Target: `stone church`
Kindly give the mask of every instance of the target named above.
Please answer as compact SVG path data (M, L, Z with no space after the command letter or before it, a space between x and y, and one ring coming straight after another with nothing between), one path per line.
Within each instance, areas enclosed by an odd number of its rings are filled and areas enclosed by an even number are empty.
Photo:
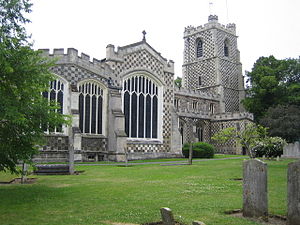
M225 26L219 23L217 16L210 15L205 25L196 27L189 26L184 29L184 54L182 87L174 86L174 62L163 57L160 53L147 43L145 33L142 41L125 46L116 48L112 45L106 46L106 58L101 60L93 59L82 53L79 57L77 49L69 48L65 54L64 49L54 49L52 54L48 49L44 49L42 54L47 57L58 59L56 66L51 69L56 79L50 85L49 92L42 93L47 99L59 101L61 107L60 111L64 114L72 115L72 127L57 127L46 131L46 145L42 147L35 161L67 161L70 148L74 149L76 161L97 161L104 160L123 161L126 153L129 160L152 158L181 157L182 145L187 142L203 141L214 144L210 139L213 134L226 127L235 127L239 130L244 128L253 119L252 115L244 111L240 103L245 96L242 66L240 62L235 24L229 24ZM228 142L224 144L215 144L218 153L241 154L243 150L234 142Z

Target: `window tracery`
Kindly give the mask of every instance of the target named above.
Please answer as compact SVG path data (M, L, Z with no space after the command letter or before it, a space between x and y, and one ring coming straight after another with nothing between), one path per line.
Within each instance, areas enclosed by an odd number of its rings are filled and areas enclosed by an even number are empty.
M159 85L150 78L146 76L142 75L136 75L128 78L124 80L123 85L123 108L125 116L125 131L129 138L136 138L157 139L159 136L159 105L161 100L159 98Z

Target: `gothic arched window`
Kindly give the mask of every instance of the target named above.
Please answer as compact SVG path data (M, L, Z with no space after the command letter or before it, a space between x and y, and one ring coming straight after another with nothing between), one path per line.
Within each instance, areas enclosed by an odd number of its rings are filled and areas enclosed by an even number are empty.
M203 57L203 41L201 39L197 39L196 44L196 54L197 58Z
M67 104L64 102L66 98L66 93L68 92L67 83L68 82L64 81L58 77L57 78L57 79L50 82L49 85L49 91L45 92L42 93L43 97L45 97L49 102L52 101L59 103L59 108L57 109L54 110L62 114L66 114L67 113L66 106ZM42 124L42 126L45 132L48 133L62 133L63 131L63 126L51 127L50 127L46 124Z
M103 134L103 95L103 89L101 85L97 82L93 81L86 81L79 84L79 127L82 133L89 134Z
M138 138L155 139L159 138L159 110L160 106L159 105L161 101L159 97L159 87L157 83L148 77L141 75L136 75L128 78L124 80L123 85L123 106L125 117L125 131L129 138Z
M229 56L229 41L227 38L224 42L224 56L227 57Z

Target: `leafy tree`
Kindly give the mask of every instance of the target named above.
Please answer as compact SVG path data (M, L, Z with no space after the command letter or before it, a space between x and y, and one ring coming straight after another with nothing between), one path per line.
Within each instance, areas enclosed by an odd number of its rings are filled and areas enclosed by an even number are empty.
M300 59L291 59L277 60L273 55L268 57L260 57L256 62L251 72L248 73L249 80L251 85L246 89L247 95L243 102L244 106L249 112L253 113L256 121L259 121L267 112L268 108L273 107L284 104L291 104L300 105Z
M252 124L248 124L244 130L237 131L236 128L232 127L227 128L222 130L214 135L212 138L215 141L222 143L224 143L230 140L234 140L246 149L247 154L252 158L256 157L253 148L257 145L257 142L263 138L265 138L267 134L267 129L259 125L258 125L251 123Z
M27 34L23 25L30 21L22 15L30 12L31 3L27 0L0 0L0 19L1 23L0 32L0 171L5 171L18 172L17 168L17 164L21 161L28 163L37 152L38 145L42 143L44 132L44 125L51 127L59 126L67 122L65 116L57 112L58 106L53 102L49 104L46 99L42 97L41 93L48 90L49 83L53 78L49 70L53 63L41 57L39 52L31 49L31 45Z
M274 107L270 107L266 113L266 114L260 121L261 124L269 128L269 134L272 136L278 136L283 138L289 142L293 142L299 140L300 138L300 132L299 134L300 126L300 107L295 105L279 105Z
M181 77L177 77L174 81L174 83L177 87L181 88L182 86L182 78Z

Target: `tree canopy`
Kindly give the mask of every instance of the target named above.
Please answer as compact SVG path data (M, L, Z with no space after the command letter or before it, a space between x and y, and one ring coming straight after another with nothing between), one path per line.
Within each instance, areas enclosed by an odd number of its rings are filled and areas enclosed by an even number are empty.
M296 141L300 139L300 107L295 105L278 105L274 107L270 107L266 113L266 114L260 121L261 124L269 128L269 134L272 136L278 136L283 138L288 142L292 142Z
M251 72L248 73L250 84L246 91L247 94L245 99L242 101L245 107L249 112L253 113L256 121L258 121L264 117L268 109L275 106L280 105L300 105L300 59L289 59L279 60L272 56L268 57L260 57L256 62Z
M57 103L53 102L49 103L46 99L42 97L41 92L48 91L49 83L53 78L49 69L54 63L41 57L40 53L31 49L30 40L23 25L30 21L23 15L30 12L31 4L29 0L0 0L0 19L1 23L0 32L0 171L6 171L17 172L17 164L22 161L30 162L34 154L37 153L38 145L41 144L44 136L44 125L51 127L60 126L67 122L66 117L58 112L58 108Z

